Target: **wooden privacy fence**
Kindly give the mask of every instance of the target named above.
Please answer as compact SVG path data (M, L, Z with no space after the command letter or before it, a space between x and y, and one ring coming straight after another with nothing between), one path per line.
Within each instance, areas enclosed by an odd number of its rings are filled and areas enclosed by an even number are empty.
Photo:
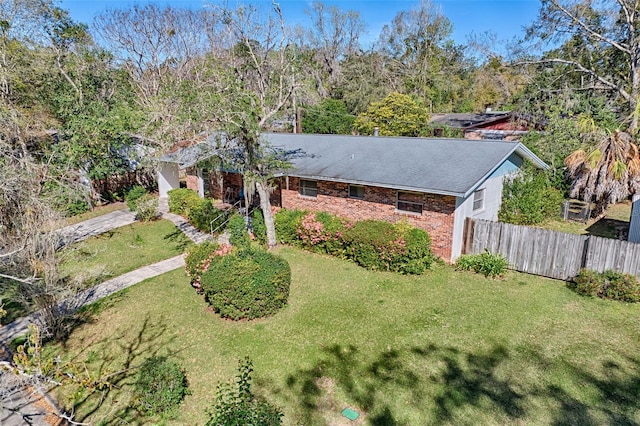
M640 244L592 236L576 235L530 227L482 220L467 219L465 227L465 253L474 254L487 250L492 253L500 253L508 260L510 268L523 272L559 279L567 280L576 276L581 268L585 268L601 272L608 270L640 275Z

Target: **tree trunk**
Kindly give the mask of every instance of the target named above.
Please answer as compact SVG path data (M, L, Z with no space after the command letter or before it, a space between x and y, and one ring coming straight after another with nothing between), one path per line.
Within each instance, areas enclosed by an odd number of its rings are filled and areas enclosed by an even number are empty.
M263 214L266 229L267 245L268 249L275 247L277 243L274 220L271 208L270 197L270 192L267 186L262 182L256 181L255 185L260 199L260 204Z

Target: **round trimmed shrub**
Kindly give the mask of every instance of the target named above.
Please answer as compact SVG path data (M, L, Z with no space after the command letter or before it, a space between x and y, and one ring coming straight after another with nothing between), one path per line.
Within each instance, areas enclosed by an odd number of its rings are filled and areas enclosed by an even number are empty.
M164 356L155 356L145 360L138 372L137 379L134 385L134 396L138 407L141 411L151 415L171 415L178 406L182 400L188 393L188 384L185 373L175 361L171 360Z
M287 303L289 292L291 277L290 267L286 260L265 251L246 249L242 251L215 258L201 277L201 283L207 302L223 317L235 320L258 318L274 314Z

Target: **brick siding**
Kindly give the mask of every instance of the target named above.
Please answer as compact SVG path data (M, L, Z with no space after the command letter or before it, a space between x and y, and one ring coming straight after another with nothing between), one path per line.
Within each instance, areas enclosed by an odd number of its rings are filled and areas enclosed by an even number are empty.
M294 177L282 178L281 185L281 193L282 207L290 209L297 209L313 211L325 211L346 218L358 221L368 219L384 220L393 223L404 220L416 227L427 231L431 238L433 252L447 262L451 260L455 206L456 202L455 197L424 193L407 193L403 200L423 203L423 214L399 212L396 208L397 190L370 186L364 186L364 199L349 198L349 184L325 181L317 181L318 194L316 198L299 195L299 179Z

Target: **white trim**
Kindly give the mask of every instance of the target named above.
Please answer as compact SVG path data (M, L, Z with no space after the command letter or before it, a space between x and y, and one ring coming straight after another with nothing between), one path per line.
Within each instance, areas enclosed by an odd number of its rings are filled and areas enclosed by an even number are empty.
M474 214L479 213L485 210L485 206L486 188L480 188L473 192L472 210ZM478 207L475 206L477 201L480 201L481 205ZM480 194L482 195L480 199L478 200L475 197Z

